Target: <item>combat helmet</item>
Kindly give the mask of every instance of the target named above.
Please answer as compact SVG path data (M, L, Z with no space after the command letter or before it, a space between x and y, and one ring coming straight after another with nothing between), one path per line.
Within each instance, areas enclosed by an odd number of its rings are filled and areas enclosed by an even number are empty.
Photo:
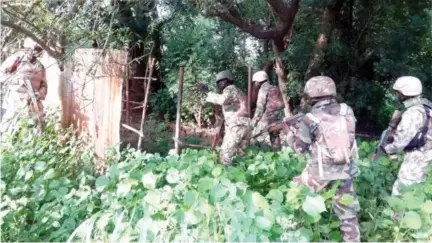
M316 76L311 78L306 82L306 84L304 90L305 94L312 98L318 97L331 96L336 96L336 87L334 81L330 77L324 76Z
M421 81L417 78L412 76L402 76L397 79L393 86L393 90L397 91L406 96L417 96L422 94L422 85Z
M257 72L253 74L252 81L257 82L263 82L267 80L268 80L268 76L266 72L264 71L257 71Z
M219 72L216 76L216 82L221 81L219 80L227 79L233 81L234 81L233 75L232 75L231 71L227 70Z

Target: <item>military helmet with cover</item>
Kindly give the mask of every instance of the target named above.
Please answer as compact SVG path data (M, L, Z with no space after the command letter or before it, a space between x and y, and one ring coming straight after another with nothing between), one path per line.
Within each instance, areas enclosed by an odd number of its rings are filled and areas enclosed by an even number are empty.
M266 72L264 71L257 71L257 72L253 74L252 81L257 82L263 82L267 80L268 80L268 76Z
M422 94L422 85L421 81L417 78L412 76L402 76L397 79L393 86L393 90L397 91L406 96L417 96Z
M332 96L336 96L336 86L334 82L330 77L324 76L316 76L311 78L307 81L305 86L304 91L309 97L313 98L317 97Z
M233 81L234 81L233 75L232 75L231 71L227 70L219 72L216 76L216 82L221 81L219 80L227 79Z

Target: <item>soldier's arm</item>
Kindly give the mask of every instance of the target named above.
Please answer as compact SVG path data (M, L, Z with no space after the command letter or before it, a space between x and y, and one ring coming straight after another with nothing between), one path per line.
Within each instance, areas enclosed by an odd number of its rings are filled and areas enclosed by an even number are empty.
M256 108L252 122L253 126L257 125L256 124L261 118L264 112L267 100L267 96L268 92L265 88L261 88L259 91L257 101Z
M421 127L424 125L425 117L418 109L407 109L402 116L401 120L397 127L394 137L393 143L387 145L383 148L387 154L395 154L401 152L409 143L414 137Z
M227 87L223 90L222 94L218 94L214 92L210 92L207 94L206 101L214 104L223 105L231 99L233 95L234 91L234 87L230 86L228 87Z

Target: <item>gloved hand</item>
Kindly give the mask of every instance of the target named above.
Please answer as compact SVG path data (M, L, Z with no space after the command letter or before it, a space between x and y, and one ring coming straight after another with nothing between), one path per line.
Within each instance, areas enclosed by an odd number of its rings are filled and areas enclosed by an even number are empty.
M205 94L209 92L209 90L207 86L208 85L206 85L202 83L197 83L196 86L199 92L203 93Z

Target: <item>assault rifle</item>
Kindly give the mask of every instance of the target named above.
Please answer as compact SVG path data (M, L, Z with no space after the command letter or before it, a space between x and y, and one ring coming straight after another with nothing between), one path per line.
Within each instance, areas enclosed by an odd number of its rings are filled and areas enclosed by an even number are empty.
M401 120L402 112L398 110L396 110L393 114L388 127L386 130L384 130L382 134L378 145L375 150L374 154L372 156L371 160L374 161L379 158L382 154L386 154L383 150L384 147L388 144L392 143L394 138L393 137L396 131L397 126ZM393 156L389 156L393 159L394 159Z
M268 125L264 131L268 131L270 133L276 133L286 129L287 127L292 126L302 119L303 118L305 114L301 112L300 113L285 119ZM261 133L257 134L256 134L251 138L255 138L258 137Z
M211 148L214 149L215 149L215 148L222 138L224 134L224 121L222 120L220 125L218 126L212 142Z

